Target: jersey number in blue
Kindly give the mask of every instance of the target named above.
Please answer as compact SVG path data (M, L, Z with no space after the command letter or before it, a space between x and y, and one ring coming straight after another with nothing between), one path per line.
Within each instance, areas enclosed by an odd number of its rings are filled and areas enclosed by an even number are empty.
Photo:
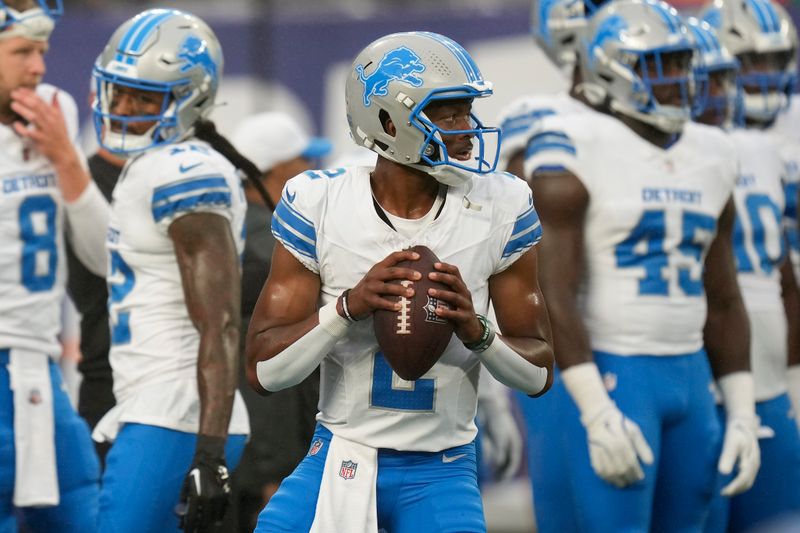
M410 388L397 388L393 386L394 372L382 352L377 352L374 357L373 368L373 379L371 393L371 407L404 411L430 412L434 410L435 384L435 379L419 379L410 383Z
M134 272L117 251L110 251L111 258L110 275L109 279L116 279L121 275L123 281L109 281L109 305L120 303L132 290L134 286L135 280ZM111 327L112 345L130 343L131 337L129 322L130 316L130 312L118 312L116 318Z
M22 284L31 292L38 292L51 290L55 282L58 257L58 252L56 240L56 203L50 195L29 196L20 204L19 215L20 237L23 243L21 272ZM41 254L46 254L46 270L37 273L37 259ZM37 228L33 220L37 217L43 217L44 223L43 228Z
M766 274L770 274L783 257L785 251L781 234L782 217L778 207L766 194L750 194L745 199L745 208L744 213L738 211L734 231L734 242L738 272L755 272L754 264L759 265L761 271ZM752 259L745 243L745 232L742 221L744 216L748 219L752 234L751 239L757 257ZM770 254L767 248L767 235L777 235L779 244L777 254ZM767 216L762 216L765 211Z
M664 210L646 210L629 236L615 247L616 265L621 268L642 268L645 272L645 277L639 280L639 295L667 296L669 292L669 281L665 274L669 259L664 249L664 242L666 235L666 216ZM716 223L712 216L697 212L685 211L682 215L682 237L678 247L681 253L700 263L705 245L696 238L699 231L714 232ZM703 292L702 279L692 277L691 267L678 267L678 282L683 292L689 296L700 296Z

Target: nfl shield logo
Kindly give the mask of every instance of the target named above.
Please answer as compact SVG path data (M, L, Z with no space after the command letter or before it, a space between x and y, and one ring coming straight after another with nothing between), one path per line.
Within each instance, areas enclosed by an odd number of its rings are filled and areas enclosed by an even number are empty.
M339 476L346 480L352 479L356 476L357 464L349 460L347 460L342 462L339 473Z
M308 453L309 456L313 456L317 454L321 449L323 445L323 443L321 439L316 439L313 443Z

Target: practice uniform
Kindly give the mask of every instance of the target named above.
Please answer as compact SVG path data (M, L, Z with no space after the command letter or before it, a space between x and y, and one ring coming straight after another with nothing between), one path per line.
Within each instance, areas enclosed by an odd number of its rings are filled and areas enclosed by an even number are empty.
M117 404L100 422L93 433L96 440L114 441L108 456L101 497L99 526L101 531L161 532L178 530L178 518L174 512L184 478L192 462L200 418L197 366L200 337L188 313L179 269L168 227L179 217L193 213L212 213L223 217L229 222L238 254L243 251L243 227L246 207L241 181L232 165L204 141L192 140L154 148L128 161L114 191L111 217L107 237L110 326L112 344L110 354ZM239 459L249 430L246 409L237 390L226 449L228 467L233 471Z
M327 475L348 479L378 471L366 489L377 488L377 525L395 533L486 531L477 480L474 443L479 361L455 335L434 367L413 383L397 377L378 348L371 318L355 323L322 361L318 428L307 457L283 483L260 516L256 531L309 531L330 493L331 486L320 486ZM401 219L383 211L372 198L368 166L302 173L288 182L272 219L273 234L294 257L321 279L321 305L332 302L346 289L355 286L373 266L391 253L415 245L426 245L444 262L458 266L479 315L488 312L489 278L507 268L540 239L541 231L529 188L523 181L506 173L473 176L467 184L457 187L440 187L440 193L430 212L420 220ZM371 451L357 466L333 454L336 441L354 443ZM362 505L357 494L351 505Z
M15 133L11 125L0 125L0 183L0 391L0 532L16 532L14 505L23 508L24 521L32 531L86 532L95 531L99 488L99 468L86 424L74 411L62 386L62 378L57 362L62 352L58 341L66 278L64 235L66 223L63 198L57 186L55 172L49 161ZM40 84L35 92L47 103L57 94L71 140L75 140L77 133L77 107L70 96L50 85Z
M546 466L532 469L534 491L567 482L573 494L566 500L536 499L539 531L554 531L572 519L580 531L700 531L715 487L722 434L711 391L713 379L703 347L703 331L707 310L702 274L706 255L717 231L717 221L733 191L737 170L730 140L719 130L688 123L679 139L666 150L648 142L615 118L595 112L547 117L526 147L525 176L542 169L566 169L578 177L590 196L584 226L584 277L578 302L595 359L609 395L625 415L639 425L656 458L652 465L643 465L645 478L620 491L599 477L591 467L584 428L578 410L557 373L551 394L556 408L536 413L541 425L529 422L532 446L545 446L533 455L543 462L563 450L567 457L552 461L567 468L559 472Z

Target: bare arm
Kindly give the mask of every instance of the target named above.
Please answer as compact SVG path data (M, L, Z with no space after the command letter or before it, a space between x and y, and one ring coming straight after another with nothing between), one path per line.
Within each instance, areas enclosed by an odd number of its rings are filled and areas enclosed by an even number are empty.
M787 319L788 331L788 367L800 365L800 291L798 287L790 257L787 255L780 269L781 279L782 296Z
M200 334L200 343L198 357L198 385L201 406L199 435L226 438L238 376L238 352L240 329L240 279L238 257L229 224L226 219L218 215L203 213L183 215L169 226L169 235L173 241L182 281L187 308L190 317Z
M538 280L538 261L537 248L528 251L507 269L491 278L489 282L489 289L502 338L514 351L531 364L548 369L546 386L536 396L543 394L552 386L554 361L552 333L546 304Z
M589 203L589 194L577 177L566 171L562 173L535 173L531 182L543 231L543 238L539 246L539 278L551 318L553 339L556 347L555 358L559 368L564 370L574 365L593 361L590 340L578 308L577 297L584 265L583 236L584 217Z
M246 356L248 381L255 390L262 394L268 393L259 382L256 372L257 363L272 358L319 324L317 309L320 290L320 277L306 268L286 250L282 244L276 243L274 248L269 276L263 287L255 308L247 331L245 352Z
M736 371L750 371L750 342L749 323L739 289L733 253L732 230L735 217L735 207L731 198L719 218L717 234L710 248L705 262L704 281L708 305L708 313L704 331L704 341L713 372L716 379Z

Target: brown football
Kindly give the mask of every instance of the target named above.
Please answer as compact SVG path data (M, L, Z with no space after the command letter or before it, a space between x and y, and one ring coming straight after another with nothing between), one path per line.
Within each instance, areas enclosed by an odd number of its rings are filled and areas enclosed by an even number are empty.
M428 288L450 290L449 286L430 280L427 273L435 271L433 264L440 261L431 250L424 246L415 246L410 249L420 254L419 260L399 262L396 266L414 269L422 274L420 281L398 280L393 282L411 286L415 292L411 298L398 297L403 307L398 311L377 310L374 314L374 331L379 345L386 359L397 375L406 380L416 380L429 371L443 353L453 334L453 327L451 323L437 316L434 310L440 306L450 307L447 303L439 300L428 295Z

